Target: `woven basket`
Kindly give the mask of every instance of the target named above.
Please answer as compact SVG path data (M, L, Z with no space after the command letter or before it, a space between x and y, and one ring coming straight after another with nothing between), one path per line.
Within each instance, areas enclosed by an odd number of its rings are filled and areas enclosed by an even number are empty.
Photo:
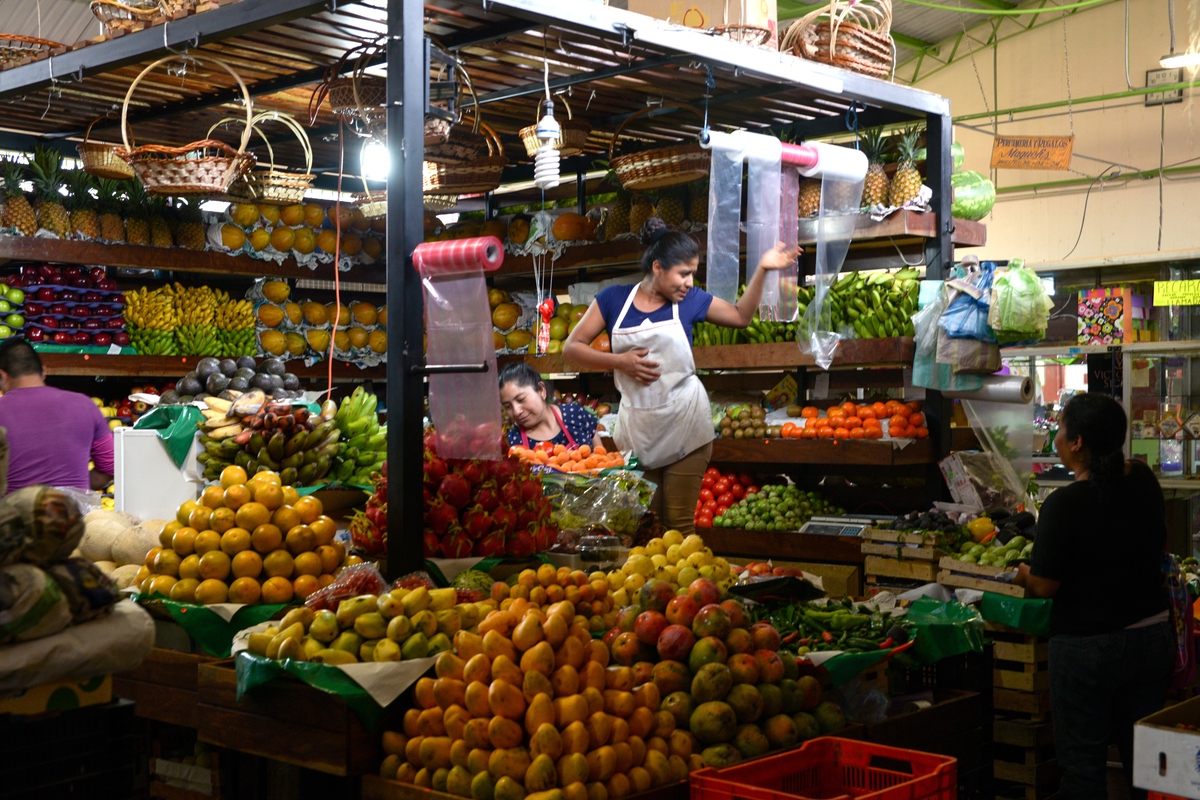
M572 119L572 111L565 97L560 96L559 101L567 108L568 119L560 122L561 134L555 145L562 157L577 155L583 151L592 129L591 125L584 121L576 121ZM537 123L521 129L519 134L525 146L527 154L532 158L543 143L537 136ZM544 99L539 101L534 119L540 120Z
M702 148L698 143L668 146L615 157L614 152L620 134L633 119L656 109L645 108L626 118L614 133L609 148L609 164L625 190L645 191L676 186L708 177L711 163L710 151ZM700 110L690 105L678 106L702 116Z
M864 0L854 3L843 0L831 0L828 6L814 11L793 23L784 34L780 44L780 51L790 51L799 57L839 67L878 78L891 78L895 60L895 46L890 34L892 12L890 0Z
M463 104L458 105L458 120L448 129L446 139L425 147L424 160L432 163L449 164L467 164L487 154L489 150L488 136L480 132L480 119L477 96L470 78L464 68L456 64L455 71L460 77L473 106L472 122L468 123L463 122Z
M773 50L776 48L771 41L771 30L764 27L750 25L730 24L714 26L710 31L715 35L746 45L763 49Z
M154 25L185 13L195 8L196 0L130 0L124 3L117 0L93 0L90 5L91 11L109 33L129 30L138 25Z
M509 163L503 153L503 148L495 131L485 123L479 123L488 137L488 155L479 157L467 164L448 164L425 161L423 165L423 184L425 195L457 195L483 193L500 187L503 169Z
M386 125L386 78L368 75L365 71L375 57L384 51L385 43L382 36L368 42L362 42L344 52L338 60L327 68L322 81L315 87L309 103L309 125L316 124L317 114L322 103L327 97L333 114L343 119L360 134L371 135L382 132ZM349 65L350 75L343 75Z
M89 138L92 126L103 117L91 122L85 132L85 141L77 145L77 150L84 171L96 177L118 180L126 180L134 177L134 171L127 162L117 155L118 145L99 142L91 142Z
M65 45L53 41L21 35L0 33L0 69L34 58L49 54L51 50L65 47Z
M245 151L252 129L252 102L244 82L226 63L214 58L206 59L232 75L242 91L246 110L246 124L237 150L220 141L207 139L176 147L157 145L145 145L131 148L127 118L130 100L136 87L147 74L163 64L184 57L173 55L156 60L141 71L127 90L122 109L122 134L124 146L115 152L130 165L149 194L177 196L188 195L224 195L233 183L255 165L254 156Z
M271 165L266 169L255 169L233 183L227 193L227 198L244 202L263 203L274 205L288 205L303 202L305 196L311 188L315 176L311 174L312 152L307 133L291 115L274 111L267 111L254 115L251 125L266 145ZM297 173L276 169L273 149L268 138L263 134L260 125L267 121L278 121L288 127L301 143L305 153L306 163L304 173ZM238 121L228 117L210 128L209 135L222 123Z

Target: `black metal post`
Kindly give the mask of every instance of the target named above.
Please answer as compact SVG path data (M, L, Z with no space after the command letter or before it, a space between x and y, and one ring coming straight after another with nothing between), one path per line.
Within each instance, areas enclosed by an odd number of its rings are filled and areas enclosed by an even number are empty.
M387 330L389 361L387 388L388 434L388 545L387 576L390 580L421 567L423 558L422 515L424 377L412 368L423 366L423 300L420 279L411 262L414 249L423 239L423 194L422 185L423 129L428 68L424 57L423 5L402 0L388 0L387 148L390 155L387 227L387 304L390 324Z
M951 147L953 138L951 117L947 113L943 115L931 114L927 116L927 183L933 190L932 209L936 216L936 235L926 241L926 278L939 281L946 277L954 259L952 238L953 222L951 213L952 197L950 178L953 168ZM952 401L943 397L940 391L927 391L926 412L928 426L935 445L935 457L939 461L950 453L952 444L951 429ZM926 491L930 502L949 499L947 488L937 463L927 466Z

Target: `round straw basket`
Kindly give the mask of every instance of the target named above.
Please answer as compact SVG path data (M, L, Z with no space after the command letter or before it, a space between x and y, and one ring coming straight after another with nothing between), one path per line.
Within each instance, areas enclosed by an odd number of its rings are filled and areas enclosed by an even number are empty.
M655 109L646 107L624 120L614 133L609 148L609 163L624 189L642 191L671 187L705 178L710 174L710 152L697 143L668 146L615 157L613 153L621 133L632 120ZM700 110L688 105L678 106L702 116Z
M814 11L793 23L784 34L780 44L780 51L791 52L800 57L880 78L890 78L895 59L894 43L890 35L892 16L890 0L865 0L853 4L840 0L832 0L828 6Z
M466 164L448 164L425 161L423 167L423 186L426 195L456 195L481 193L494 190L500 186L503 169L508 163L497 135L486 123L479 123L487 135L488 155L479 157Z
M555 145L563 157L577 155L583 151L592 129L591 125L584 121L573 121L572 111L565 97L560 96L559 101L566 107L568 119L560 122L561 134ZM521 129L519 133L528 155L532 158L543 143L537 136L537 122L540 118L544 103L544 99L539 101L535 117L535 124Z
M89 141L89 137L93 126L99 119L90 123L85 133L85 141L77 145L77 150L84 171L96 177L118 180L126 180L134 177L134 171L128 163L117 155L118 145L107 143Z

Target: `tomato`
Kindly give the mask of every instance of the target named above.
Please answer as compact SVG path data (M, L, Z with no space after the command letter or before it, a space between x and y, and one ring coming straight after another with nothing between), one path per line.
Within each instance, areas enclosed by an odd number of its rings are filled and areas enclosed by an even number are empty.
M793 433L797 427L794 423L788 422L783 425L781 429L781 436L784 438L791 438Z
M912 409L905 405L898 403L894 412L896 416L900 416L906 419L911 416L913 412Z
M718 496L727 492L730 487L730 481L722 476L713 486L712 490L714 494Z
M863 427L867 429L881 429L883 424L877 419L873 417L863 420Z
M828 410L827 415L829 419L845 418L849 416L846 412L844 408L837 407L833 407Z
M702 501L698 499L695 507L695 511L698 512L701 510L702 506Z
M916 430L916 439L923 439L928 438L929 434L928 428L924 427L917 427Z
M703 503L701 511L704 512L709 512L711 513L716 511L718 504L714 501L708 501Z
M905 427L894 426L889 428L888 433L889 437L894 438L904 438Z
M711 489L714 485L716 481L716 478L710 475L706 475L703 479L701 484L703 488L707 489Z
M925 424L925 417L922 413L916 412L909 417L908 422L914 426L919 427Z
M888 422L890 427L907 427L908 422L906 417L899 415L895 415L890 418Z
M746 488L746 495L748 496L754 494L758 494L760 490L758 486L752 484Z
M823 439L830 439L834 438L834 429L828 426L824 426L817 429L817 437Z
M883 432L881 428L877 427L863 429L865 430L865 438L870 439L881 439L883 436Z
M732 484L733 483L738 482L738 478L737 474L733 472L728 472L723 477Z
M842 410L846 412L846 416L850 417L855 415L857 408L856 404L848 401L841 406Z
M875 413L875 416L882 419L886 416L891 416L888 413L887 406L882 402L877 402L872 405L872 409Z
M817 418L819 415L819 410L813 406L803 407L801 414L801 418Z
M860 427L851 429L849 438L854 439L861 439L865 438L866 429Z
M745 488L740 482L731 485L730 492L736 499L741 499L745 493Z
M813 439L818 438L817 428L805 428L801 433L801 438L806 439Z
M721 476L720 470L715 467L709 467L705 472L705 477L711 477L715 480Z
M876 419L877 416L873 408L868 406L863 406L859 411L858 415L864 422L869 419Z
M719 504L716 516L721 516L728 511L731 506Z
M717 497L718 506L723 505L727 507L732 506L737 500L731 492L726 492Z
M715 500L715 496L711 490L707 488L701 490L699 497L701 502L706 502Z
M849 429L843 427L839 427L834 430L833 437L835 439L844 439L849 438L850 434Z
M858 417L852 416L846 419L845 426L852 430L856 428L863 428L863 421Z
M921 410L921 404L916 401L910 401L904 405L914 413L919 413Z
M708 513L702 513L696 517L695 525L698 527L702 527L709 528L713 527L713 515Z
M746 472L738 474L738 480L743 488L754 484L754 480L753 476Z

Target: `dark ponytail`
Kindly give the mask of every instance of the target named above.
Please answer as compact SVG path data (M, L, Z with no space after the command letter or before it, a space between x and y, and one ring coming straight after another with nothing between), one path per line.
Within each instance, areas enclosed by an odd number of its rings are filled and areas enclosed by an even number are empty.
M684 233L669 230L666 224L659 217L650 217L644 225L639 234L641 243L647 248L642 257L641 266L644 273L651 274L656 260L664 270L689 262L699 257L699 248L695 239Z
M1114 399L1106 395L1093 393L1084 393L1075 395L1063 409L1060 420L1069 441L1080 436L1091 457L1087 467L1091 481L1102 496L1108 497L1113 492L1119 492L1123 486L1125 475L1125 459L1123 449L1127 432L1127 416L1122 406Z

